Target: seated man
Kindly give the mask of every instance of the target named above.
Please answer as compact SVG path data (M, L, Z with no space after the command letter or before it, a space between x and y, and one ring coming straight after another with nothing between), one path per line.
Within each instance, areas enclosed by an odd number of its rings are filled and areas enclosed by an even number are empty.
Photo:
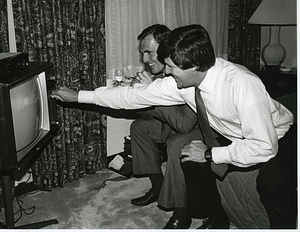
M99 87L93 91L81 90L77 91L62 87L52 92L52 97L67 102L90 103L117 109L137 109L157 105L177 105L186 103L196 112L199 119L206 115L209 125L222 135L230 140L231 144L227 146L212 146L207 143L207 137L203 137L202 141L194 141L182 150L182 154L187 156L182 158L184 172L187 181L191 177L191 182L187 183L188 210L191 214L195 212L197 217L208 216L217 228L229 228L229 222L223 210L216 186L214 171L228 165L242 168L264 163L257 179L258 191L270 219L271 228L295 228L297 216L297 161L296 152L278 152L278 140L285 140L293 123L293 115L288 109L270 97L259 77L252 73L246 68L220 58L216 58L208 33L201 25L191 25L177 28L170 32L169 39L165 42L160 44L158 51L159 56L163 58L166 65L166 73L173 76L157 79L145 88L134 88L130 87L118 88ZM204 106L197 107L195 97L200 101L199 94L203 99ZM197 189L196 197L192 189L195 185ZM204 202L206 206L209 201L208 208L200 207ZM202 129L203 124L198 125Z
M160 206L173 210L173 216L165 227L168 228L187 228L191 225L191 220L187 212L185 181L180 165L179 157L181 148L193 140L199 138L200 134L198 129L194 130L197 120L195 112L191 110L188 105L174 106L164 107L158 106L153 109L139 111L141 117L133 122L130 129L132 153L133 159L133 172L135 175L148 176L152 185L150 190L143 196L133 199L131 203L138 206L145 206L157 201ZM170 31L165 25L152 25L142 31L138 37L139 43L139 50L142 55L143 62L150 67L151 73L155 75L153 79L163 78L164 65L158 60L157 49L164 36ZM168 158L165 176L163 176L161 168L161 159L158 144L161 143L167 145L167 154ZM139 73L139 79L148 81L151 77L147 72Z

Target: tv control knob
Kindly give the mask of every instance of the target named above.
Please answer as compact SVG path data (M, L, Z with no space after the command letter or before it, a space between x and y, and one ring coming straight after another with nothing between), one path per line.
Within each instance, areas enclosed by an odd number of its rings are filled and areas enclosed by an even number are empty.
M7 71L6 69L7 73L11 73L12 69L11 64L9 63L7 63L7 68L6 66Z

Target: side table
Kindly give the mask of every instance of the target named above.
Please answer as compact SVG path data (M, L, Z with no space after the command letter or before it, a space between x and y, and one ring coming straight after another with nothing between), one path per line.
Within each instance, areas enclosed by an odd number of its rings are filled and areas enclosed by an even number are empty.
M286 95L290 93L297 92L297 71L293 70L289 72L285 72L273 71L275 72L267 71L260 71L254 72L262 81L266 87L267 90L270 95L273 99L282 96Z

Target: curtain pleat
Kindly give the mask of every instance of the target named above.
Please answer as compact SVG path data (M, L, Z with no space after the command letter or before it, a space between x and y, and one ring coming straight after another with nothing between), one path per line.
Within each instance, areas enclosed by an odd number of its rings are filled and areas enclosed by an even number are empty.
M165 0L166 18L166 24L171 28L175 28L181 26L192 24L200 24L205 27L209 34L217 57L222 57L227 59L228 28L229 6L229 0L189 0L185 1L179 0Z
M248 21L259 5L262 0L230 0L229 22L228 31L228 60L229 60L235 63L241 64L253 71L259 70L260 58L261 27L254 25L249 25Z

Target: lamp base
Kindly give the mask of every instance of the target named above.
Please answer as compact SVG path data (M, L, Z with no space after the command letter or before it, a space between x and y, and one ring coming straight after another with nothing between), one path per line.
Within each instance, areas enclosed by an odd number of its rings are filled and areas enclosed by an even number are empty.
M265 65L262 69L262 71L271 72L279 72L280 71L280 67L282 66L279 65Z
M269 40L267 44L263 47L261 53L261 57L264 63L268 68L269 69L276 69L272 71L278 71L281 65L285 59L286 57L286 49L281 45L280 40L280 31L281 27L276 25L274 26L269 26Z

